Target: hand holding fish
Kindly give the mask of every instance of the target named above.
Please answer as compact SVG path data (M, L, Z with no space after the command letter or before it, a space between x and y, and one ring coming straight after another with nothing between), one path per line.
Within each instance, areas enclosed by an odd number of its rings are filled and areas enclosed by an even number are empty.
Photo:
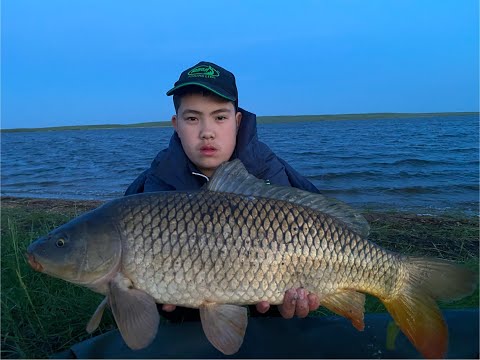
M163 304L162 306L162 310L168 312L173 312L176 308L176 306L171 304Z
M294 316L298 316L300 318L304 318L308 316L309 312L318 309L319 303L318 296L312 293L308 293L308 291L302 288L292 289L285 292L283 303L278 306L281 316L286 319L290 319ZM262 301L256 305L256 309L261 313L267 312L271 305L266 301Z
M300 318L304 318L308 316L309 312L318 309L319 305L318 297L312 293L308 293L304 288L299 288L297 289L291 289L285 292L283 303L284 304L278 305L280 313L285 319L290 319L295 315ZM256 305L257 311L263 314L267 312L270 308L270 304L266 301L262 301ZM171 312L175 310L176 306L171 304L163 304L162 309L167 312Z

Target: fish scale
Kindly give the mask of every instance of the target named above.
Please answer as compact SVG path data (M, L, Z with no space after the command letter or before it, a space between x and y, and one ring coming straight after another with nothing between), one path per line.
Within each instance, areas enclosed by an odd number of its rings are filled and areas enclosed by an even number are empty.
M395 256L364 240L341 223L307 208L265 198L246 198L239 195L204 191L194 194L174 193L157 196L146 209L144 201L133 199L123 206L121 217L126 238L123 271L132 281L135 287L147 291L160 303L171 303L191 307L198 307L206 301L248 304L266 301L272 304L281 304L286 289L304 287L312 292L325 295L354 285L362 290L377 293L385 289L377 289L375 284L382 283L390 287L394 286L397 270ZM367 268L369 275L366 282L363 273ZM187 222L183 219L199 219ZM153 209L168 209L159 212Z

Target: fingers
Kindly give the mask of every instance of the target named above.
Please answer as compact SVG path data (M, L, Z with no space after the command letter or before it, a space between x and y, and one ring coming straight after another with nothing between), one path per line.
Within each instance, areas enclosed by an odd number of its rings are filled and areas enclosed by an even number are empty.
M284 299L283 303L282 304L278 306L280 314L286 319L289 319L293 317L295 313L296 303L298 296L296 289L289 289L289 290L285 292Z
M297 290L298 298L296 302L295 315L299 317L300 318L304 318L308 316L309 310L309 302L305 289L301 288Z
M163 305L162 306L162 310L166 311L167 312L171 312L175 310L176 306L171 304L165 304Z
M309 293L303 288L296 289L291 289L286 292L284 298L283 304L278 306L280 313L285 319L291 319L294 315L300 318L304 318L308 316L309 312L318 309L320 303L318 298L315 294Z
M318 309L320 305L320 302L318 296L312 293L309 293L308 296L308 301L309 311L314 311Z
M269 310L270 306L270 305L267 301L263 301L257 304L256 303L256 308L259 313L265 313Z

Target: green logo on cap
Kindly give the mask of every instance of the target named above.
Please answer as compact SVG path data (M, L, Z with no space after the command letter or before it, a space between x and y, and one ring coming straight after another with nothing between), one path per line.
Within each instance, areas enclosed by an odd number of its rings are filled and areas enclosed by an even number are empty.
M211 66L202 65L194 68L188 72L188 76L191 77L196 77L215 78L219 76L220 76L220 72Z

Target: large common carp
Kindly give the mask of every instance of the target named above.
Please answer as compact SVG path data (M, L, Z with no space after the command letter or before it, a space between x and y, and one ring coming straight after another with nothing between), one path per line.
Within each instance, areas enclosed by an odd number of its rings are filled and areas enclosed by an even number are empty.
M240 348L247 327L247 310L243 305L267 301L272 304L281 304L286 290L302 287L318 296L322 305L352 321L353 326L360 330L364 328L363 320L365 293L373 294L382 301L402 331L425 357L444 357L447 349L447 327L435 300L455 300L467 295L476 288L476 276L472 271L442 260L403 256L383 249L367 240L369 228L365 220L347 206L318 195L293 188L268 185L248 173L241 162L237 160L221 165L205 188L196 192L164 192L139 194L116 199L63 225L31 244L28 249L29 262L34 269L89 288L106 296L87 326L88 332L98 327L105 305L109 304L122 336L131 349L146 347L155 337L159 321L156 303L173 304L200 309L201 322L206 336L215 347L226 354L233 354Z

